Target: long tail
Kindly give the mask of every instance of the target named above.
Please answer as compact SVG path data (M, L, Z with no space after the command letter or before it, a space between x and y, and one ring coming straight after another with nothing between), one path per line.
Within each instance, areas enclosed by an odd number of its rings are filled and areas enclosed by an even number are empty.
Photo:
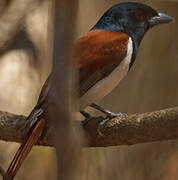
M15 155L6 173L9 178L12 179L14 178L17 172L20 168L23 162L29 153L33 146L34 145L35 145L39 138L45 125L45 118L44 120L41 116L43 113L44 112L42 107L45 105L45 102L48 95L49 90L51 86L51 75L49 75L45 83L44 84L39 97L38 100L37 104L30 114L26 121L27 121L27 125L31 127L26 139L21 145Z
M31 125L31 128L28 134L26 139L25 140L21 145L15 155L6 173L10 180L13 179L20 168L23 162L31 150L33 146L34 145L36 144L41 134L45 124L45 120L41 117L40 118L36 117L38 119L32 127ZM33 110L29 118L32 114L34 118Z

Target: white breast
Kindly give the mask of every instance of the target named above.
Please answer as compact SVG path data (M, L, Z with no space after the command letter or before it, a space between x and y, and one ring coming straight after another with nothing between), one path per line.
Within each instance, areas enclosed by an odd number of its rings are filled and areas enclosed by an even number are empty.
M129 65L132 57L133 49L133 43L131 38L129 38L126 57L122 60L122 62L112 71L113 72L103 79L99 81L83 95L80 99L80 110L84 109L87 106L93 103L95 103L101 100L102 99L114 89L125 76L127 73L129 69Z

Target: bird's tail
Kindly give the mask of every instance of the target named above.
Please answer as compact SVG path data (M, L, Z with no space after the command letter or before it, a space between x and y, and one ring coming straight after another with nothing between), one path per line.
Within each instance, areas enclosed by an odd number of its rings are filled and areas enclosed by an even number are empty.
M19 148L10 164L6 173L9 178L9 179L13 179L20 168L23 162L32 148L37 142L42 132L45 125L45 119L39 116L44 112L40 109L36 109L35 107L28 117L26 122L31 127L28 133L26 138Z

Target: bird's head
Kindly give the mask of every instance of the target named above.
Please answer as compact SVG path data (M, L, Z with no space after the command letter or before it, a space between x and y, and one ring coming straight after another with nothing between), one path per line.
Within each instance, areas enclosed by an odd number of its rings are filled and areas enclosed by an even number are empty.
M149 6L148 6L144 4L133 2L127 2L125 3L121 3L117 4L104 13L104 14L97 23L92 29L98 29L110 31L117 31L126 33L134 39L137 43L139 45L141 40L146 32L155 25L167 23L171 21L172 19L173 18L163 13L158 12Z

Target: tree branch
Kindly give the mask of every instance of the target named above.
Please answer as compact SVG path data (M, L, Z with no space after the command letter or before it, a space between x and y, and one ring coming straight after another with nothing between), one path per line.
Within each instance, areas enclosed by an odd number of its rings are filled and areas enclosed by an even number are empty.
M84 129L84 133L85 147L103 147L121 145L129 145L141 143L158 141L169 140L178 138L178 107L157 111L138 114L134 114L124 115L112 119L103 124L104 117L95 117L83 126L81 121L74 121L74 126L77 130L80 127ZM17 115L1 111L0 112L0 138L1 140L18 142L22 142L25 136L28 131L28 126L25 130L25 121L26 117L21 115ZM47 130L45 136L36 144L47 146L53 146L54 143L52 135L53 128L52 127Z

